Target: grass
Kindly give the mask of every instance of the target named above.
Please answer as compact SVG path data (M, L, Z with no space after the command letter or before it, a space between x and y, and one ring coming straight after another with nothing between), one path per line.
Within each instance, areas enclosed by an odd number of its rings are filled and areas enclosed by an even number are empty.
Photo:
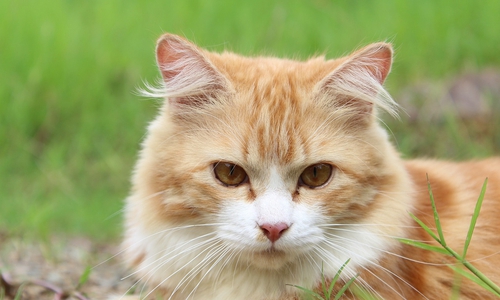
M428 178L428 185L430 197L434 215L435 227L438 233L437 236L430 228L414 215L411 212L410 215L435 241L439 243L440 247L431 245L421 242L404 239L400 240L403 242L417 247L432 251L449 255L455 258L459 264L459 266L449 265L456 273L473 281L496 296L500 298L500 287L488 278L471 264L466 258L466 256L480 211L486 190L488 179L485 180L479 197L476 204L465 240L464 247L461 255L447 245L436 206L430 183ZM468 273L463 270L462 266L468 269L472 273Z
M344 263L331 280L329 284L328 284L326 279L324 275L323 269L321 270L322 278L321 284L322 290L322 295L316 292L297 285L290 285L302 291L305 299L314 300L332 299L338 300L347 290L350 286L356 279L357 275L349 279L335 295L333 293L333 289L345 267L349 263L350 259Z
M117 238L121 229L120 209L129 189L129 178L147 122L153 117L158 102L138 98L134 91L146 80L152 82L157 76L153 51L156 38L165 31L181 34L209 49L219 51L226 48L245 54L269 54L288 57L305 58L321 52L334 58L372 41L387 40L394 42L397 53L394 68L387 84L390 91L396 95L406 86L421 81L443 82L455 74L490 66L500 66L498 25L499 0L485 0L479 5L472 1L428 0L415 2L391 1L330 1L324 0L302 1L297 0L213 1L202 0L172 1L120 1L32 0L22 1L7 0L0 3L0 107L0 230L37 237L58 233L88 235L98 239ZM411 123L403 117L401 124L387 119L400 150L407 156L430 156L460 158L491 155L500 149L500 136L494 129L499 127L476 129L452 118L434 126L432 132L426 123Z

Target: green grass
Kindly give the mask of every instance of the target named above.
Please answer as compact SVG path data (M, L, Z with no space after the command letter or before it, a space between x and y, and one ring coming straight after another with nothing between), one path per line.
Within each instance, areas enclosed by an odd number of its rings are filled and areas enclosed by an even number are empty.
M458 263L457 265L447 265L454 270L458 277L456 284L459 284L461 276L467 278L476 283L496 296L500 298L500 287L492 281L476 268L475 268L473 264L466 259L466 256L481 208L486 191L488 179L486 178L477 201L474 211L472 215L468 231L465 239L464 248L461 254L458 253L447 245L436 206L429 179L427 178L431 204L433 211L436 231L438 232L437 236L431 228L410 212L410 216L441 246L435 246L425 243L417 241L405 239L400 239L401 242L431 251L448 255L454 257ZM459 286L454 287L455 299L458 299L459 293ZM467 268L470 272L464 271L462 267Z
M313 300L317 300L332 299L336 300L340 299L351 285L356 279L358 275L351 277L334 296L333 289L345 267L349 263L350 259L344 263L334 276L328 284L326 277L325 279L323 269L323 265L321 272L322 277L321 286L321 292L319 293L297 285L289 285L298 289L303 292L304 299Z
M388 39L394 43L397 53L394 68L387 84L390 91L395 95L404 87L423 80L441 82L449 76L465 71L500 65L498 50L500 43L497 22L500 4L497 0L474 1L426 0L416 2L398 1L300 1L296 0L214 1L148 1L0 0L0 160L0 230L37 236L45 236L53 233L84 234L103 239L117 237L121 226L120 210L129 188L129 178L146 125L153 116L158 103L136 97L135 90L146 80L152 83L158 75L153 61L155 39L164 31L184 35L204 47L218 51L227 49L246 54L266 54L302 58L324 53L329 57L339 56L370 42ZM427 124L411 124L403 117L402 123L388 120L400 150L407 156L422 155L455 158L492 155L500 149L498 123L485 132L454 120L435 125L430 131Z

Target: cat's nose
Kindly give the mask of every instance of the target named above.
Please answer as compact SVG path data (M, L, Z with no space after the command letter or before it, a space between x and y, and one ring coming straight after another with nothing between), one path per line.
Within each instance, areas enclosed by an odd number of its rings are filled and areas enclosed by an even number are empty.
M273 243L278 240L281 236L289 227L287 224L283 223L279 223L275 224L264 224L260 225L260 227L262 231L267 238Z

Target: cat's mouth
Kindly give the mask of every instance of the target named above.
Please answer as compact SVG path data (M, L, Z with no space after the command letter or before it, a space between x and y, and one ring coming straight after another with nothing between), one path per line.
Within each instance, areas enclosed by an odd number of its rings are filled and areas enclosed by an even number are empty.
M273 246L271 246L271 247L265 250L257 252L259 256L270 257L275 258L282 257L286 256L286 252L282 250L277 249Z
M279 250L273 247L271 247L265 250L256 251L249 257L251 264L259 268L266 269L276 270L281 268L289 262L293 258L288 253L282 250Z

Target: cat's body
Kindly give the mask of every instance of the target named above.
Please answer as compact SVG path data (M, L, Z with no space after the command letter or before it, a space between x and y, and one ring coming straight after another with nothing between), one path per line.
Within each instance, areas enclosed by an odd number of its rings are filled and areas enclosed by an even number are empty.
M489 186L467 258L495 282L500 281L500 255L495 255L500 249L500 218L495 217L500 210L500 159L466 163L452 163L432 161L402 161L376 120L377 106L393 113L395 104L381 86L390 69L392 56L390 44L374 44L338 60L314 59L304 62L266 58L246 58L230 53L216 54L205 51L174 35L164 35L159 42L156 54L165 84L151 94L167 98L159 115L151 125L134 176L132 194L127 200L126 217L125 256L137 277L150 288L141 295L160 295L166 299L297 299L302 293L295 285L320 292L322 272L328 280L334 277L341 266L350 259L341 276L343 282L359 273L355 283L379 297L387 299L446 299L451 292L454 280L453 272L446 264L454 263L452 258L403 244L395 238L404 238L431 242L431 238L410 218L409 211L434 228L426 178L428 172L448 244L457 251L461 251L472 212L484 179L489 176ZM461 285L462 297L474 299L492 297L489 293L464 278Z

